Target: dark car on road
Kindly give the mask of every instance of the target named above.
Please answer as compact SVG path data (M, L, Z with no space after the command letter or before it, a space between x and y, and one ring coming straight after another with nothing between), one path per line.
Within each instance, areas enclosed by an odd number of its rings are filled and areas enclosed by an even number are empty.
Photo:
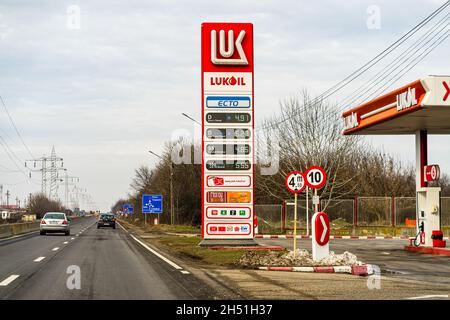
M97 224L97 229L99 229L101 227L112 227L114 230L116 227L116 220L114 215L112 214L101 214L99 217Z

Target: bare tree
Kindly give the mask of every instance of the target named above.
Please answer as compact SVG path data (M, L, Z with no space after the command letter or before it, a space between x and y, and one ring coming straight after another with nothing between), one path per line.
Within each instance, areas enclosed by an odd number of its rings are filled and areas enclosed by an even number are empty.
M59 201L52 200L48 198L42 193L36 193L31 196L28 202L27 211L36 215L37 218L41 218L47 212L55 211L58 212L63 212L66 210Z
M326 200L325 208L331 199L343 197L352 192L355 187L351 185L356 175L351 168L353 163L358 159L358 155L363 147L359 142L358 137L350 136L342 136L341 132L342 128L340 116L335 107L319 99L311 99L307 92L303 91L301 95L289 98L282 102L278 114L272 118L265 121L262 126L264 131L257 141L258 145L274 142L279 143L279 171L273 175L263 175L258 173L256 179L256 186L258 194L257 201L267 202L267 197L278 200L287 199L290 195L284 186L284 177L291 171L296 170L305 171L309 166L314 165L322 166L327 171L327 181L325 185L319 192L320 197Z

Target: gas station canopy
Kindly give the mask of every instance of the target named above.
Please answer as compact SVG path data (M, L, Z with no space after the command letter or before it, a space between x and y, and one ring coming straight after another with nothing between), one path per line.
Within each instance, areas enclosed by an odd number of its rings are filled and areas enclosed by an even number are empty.
M343 113L344 123L343 135L357 134L364 135L389 134L413 134L420 130L425 130L430 134L450 134L450 76L429 76L422 79L418 80L357 107L351 109Z

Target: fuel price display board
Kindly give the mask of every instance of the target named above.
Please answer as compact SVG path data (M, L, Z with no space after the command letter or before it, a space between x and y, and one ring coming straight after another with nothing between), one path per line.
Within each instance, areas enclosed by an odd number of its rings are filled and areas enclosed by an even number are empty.
M201 28L202 48L202 233L203 239L253 239L254 191L254 139L253 135L254 123L253 52L253 25L249 23L203 23Z

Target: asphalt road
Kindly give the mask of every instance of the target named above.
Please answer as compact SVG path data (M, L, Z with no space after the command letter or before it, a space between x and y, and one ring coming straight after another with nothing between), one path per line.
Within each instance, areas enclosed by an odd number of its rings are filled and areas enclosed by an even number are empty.
M36 233L8 240L0 240L0 299L209 299L214 298L214 291L184 268L170 260L166 261L150 248L145 248L120 227L103 229L96 229L96 217L86 217L72 222L70 236L56 235L41 236ZM76 278L79 271L80 277Z
M408 244L408 240L355 240L337 239L335 240L330 240L330 249L338 254L348 251L356 255L361 262L378 265L380 267L382 275L388 275L392 277L423 281L429 282L450 284L450 257L407 252L403 247ZM293 239L258 239L259 243L267 245L278 245L292 250L293 246ZM311 251L311 240L302 239L297 241L297 247Z

